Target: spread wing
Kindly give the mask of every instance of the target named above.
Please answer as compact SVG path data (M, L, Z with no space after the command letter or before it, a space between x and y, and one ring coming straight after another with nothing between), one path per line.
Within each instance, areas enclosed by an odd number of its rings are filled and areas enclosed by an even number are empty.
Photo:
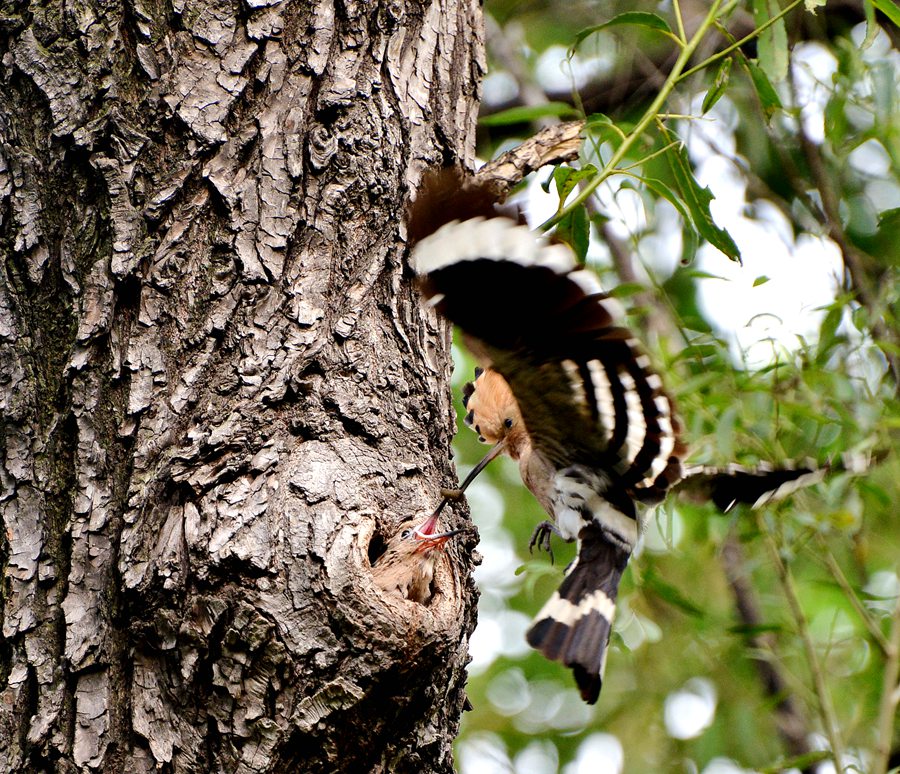
M448 223L418 243L412 257L425 295L436 308L463 330L474 354L505 378L516 400L532 442L558 469L581 464L604 472L642 500L657 501L680 476L680 460L684 452L672 403L638 342L623 324L620 304L603 293L594 275L577 267L573 253L565 245L551 244L509 218L497 217Z

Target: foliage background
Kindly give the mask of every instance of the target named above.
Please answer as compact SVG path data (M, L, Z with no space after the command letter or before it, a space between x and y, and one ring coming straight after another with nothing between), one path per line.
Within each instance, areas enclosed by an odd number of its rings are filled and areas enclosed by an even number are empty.
M531 617L558 584L574 547L556 545L557 563L527 553L528 538L543 514L507 459L493 465L469 491L473 516L481 531L480 608L468 686L474 710L466 715L456 754L461 772L637 772L834 771L838 758L845 770L881 772L897 766L900 529L895 514L900 466L894 453L898 427L898 268L900 264L900 11L892 3L693 3L488 1L486 7L490 70L483 109L481 157L490 158L550 121L591 115L579 186L583 192L644 117L651 118L615 166L618 170L560 222L567 237L626 305L680 409L694 461L711 463L835 459L844 452L887 452L864 478L833 474L827 482L759 513L741 509L723 517L709 507L670 501L648 516L645 539L624 578L603 692L595 708L581 703L568 671L528 649L523 636ZM762 233L776 240L796 269L805 253L804 272L771 277L754 271L754 253L770 249ZM835 288L827 302L790 320L774 304L823 282ZM709 25L663 107L651 109L681 51L705 20ZM461 474L486 451L462 425L456 445ZM654 16L629 16L572 46L580 31L637 10ZM458 347L457 392L475 365ZM781 683L765 685L758 663L769 664ZM726 252L741 251L743 268L709 245L710 239ZM745 37L747 41L720 58L716 53ZM682 163L700 182L678 178ZM730 318L721 314L722 299L736 307ZM758 607L756 619L739 609L748 602ZM707 184L720 198L703 204ZM539 211L535 196L522 195L527 207ZM834 265L845 267L831 282Z

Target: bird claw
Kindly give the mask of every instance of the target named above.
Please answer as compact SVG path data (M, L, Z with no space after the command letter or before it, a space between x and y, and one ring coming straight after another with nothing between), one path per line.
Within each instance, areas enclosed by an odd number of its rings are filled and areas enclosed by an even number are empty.
M554 557L551 545L551 534L559 535L559 531L553 523L549 521L542 521L536 526L529 543L529 552L532 553L535 546L537 546L539 551L543 549L548 553L552 565L554 562Z

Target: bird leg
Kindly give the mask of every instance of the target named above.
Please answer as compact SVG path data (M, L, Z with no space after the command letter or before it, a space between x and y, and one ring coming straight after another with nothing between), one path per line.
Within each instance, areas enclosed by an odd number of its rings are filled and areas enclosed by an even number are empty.
M546 520L539 523L536 527L529 542L529 552L532 553L535 546L537 546L539 551L544 549L549 555L552 563L554 562L554 558L551 545L551 533L561 537L561 533L553 522Z

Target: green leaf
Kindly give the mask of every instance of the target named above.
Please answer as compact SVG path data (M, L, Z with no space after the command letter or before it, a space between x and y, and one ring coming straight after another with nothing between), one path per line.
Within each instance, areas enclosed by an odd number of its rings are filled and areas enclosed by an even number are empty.
M553 578L553 586L560 581L563 575L562 569L557 565L548 563L545 558L527 560L515 570L515 576L525 575L523 586L523 590L530 596L534 596L536 588L544 578Z
M707 92L703 100L700 114L704 114L713 107L725 91L728 83L731 68L733 60L730 57L723 60L719 67L712 86Z
M591 164L587 164L577 169L567 166L558 166L554 171L552 179L556 184L557 191L559 198L559 203L558 212L565 206L565 201L575 188L580 181L592 177L597 174L597 168ZM549 187L544 189L550 191Z
M769 277L765 275L761 275L756 277L753 283L753 288L764 284L770 281Z
M615 298L624 298L636 295L646 290L646 288L643 284L636 282L630 282L626 283L621 283L612 288L608 291L608 295Z
M890 126L896 110L897 91L893 67L889 65L886 60L881 60L871 67L871 75L873 83L873 93L876 117L876 121L885 126Z
M731 259L740 262L740 251L731 237L726 231L715 224L710 213L709 205L714 197L707 187L701 187L694 176L685 148L675 135L664 127L662 131L666 144L671 144L665 155L679 192L690 213L692 224L704 239Z
M682 236L683 244L681 261L682 265L690 265L696 256L697 251L699 247L699 234L692 226L690 221L683 221L682 226Z
M889 506L892 502L892 497L885 489L874 482L865 478L860 478L856 483L857 488L863 493L877 501L883 507Z
M693 227L693 219L687 206L675 192L661 180L651 177L638 177L640 181L655 194L663 198L676 209L681 217L682 238L683 242L681 260L683 264L688 264L694 260L700 240L697 234L697 230ZM629 180L622 183L622 188L633 188Z
M842 306L836 304L831 307L820 325L819 334L818 349L822 363L834 345L837 341L837 330L843 318L843 310Z
M690 220L690 214L685 204L679 196L667 185L659 179L653 178L642 177L638 180L654 193L668 201L681 215L684 220ZM622 183L622 188L634 188L633 184L628 179Z
M784 108L777 93L765 72L760 68L758 64L751 60L745 62L749 71L753 85L759 98L767 118L770 118L775 111Z
M711 357L715 357L719 355L720 349L716 344L706 343L698 343L686 346L681 353L685 359L694 358L700 360Z
M863 4L864 14L866 22L866 37L860 45L860 50L865 50L869 48L873 42L880 28L876 21L875 8L871 0L864 0Z
M650 589L660 598L685 613L698 618L702 618L706 615L704 609L690 600L676 587L663 580L651 566L645 572L643 576L644 585Z
M894 0L872 0L872 3L876 9L880 11L895 25L900 27L900 8Z
M686 276L697 279L708 279L725 280L725 277L696 269L692 269L685 272Z
M521 123L529 123L541 118L548 117L573 118L578 116L578 112L571 105L561 102L549 102L538 105L514 107L503 111L480 118L480 124L484 126L502 126Z
M732 459L734 456L734 443L735 429L738 411L737 405L730 405L720 415L715 431L716 445L717 452L722 455L722 459Z
M761 32L758 39L758 53L760 65L772 81L779 82L786 78L788 69L788 40L783 16ZM781 10L776 0L753 0L754 21L758 27L767 22L778 14Z
M685 202L667 185L659 179L646 177L638 177L640 182L653 192L670 203L681 214L683 231L683 254L682 259L684 263L690 263L696 253L698 245L698 234L692 225L693 221ZM630 181L622 182L622 187L634 188Z
M590 240L590 226L585 207L581 205L573 210L558 222L554 234L556 238L566 243L572 248L581 264L585 263Z
M878 230L886 235L900 233L900 208L892 208L881 211L878 217Z
M558 221L554 234L556 238L570 246L575 253L580 263L585 262L590 240L590 225L585 206L579 206ZM552 178L555 183L559 199L559 207L558 212L562 210L568 197L572 193L579 182L596 174L597 170L595 166L590 164L578 169L566 166L560 166L555 169Z
M834 147L841 147L845 141L848 134L849 126L847 118L847 100L845 95L841 93L834 93L826 104L824 125L827 137Z
M615 26L636 26L648 28L673 37L671 29L666 21L656 14L647 12L624 12L604 23L586 28L577 33L572 47L573 51L588 37L604 29Z

